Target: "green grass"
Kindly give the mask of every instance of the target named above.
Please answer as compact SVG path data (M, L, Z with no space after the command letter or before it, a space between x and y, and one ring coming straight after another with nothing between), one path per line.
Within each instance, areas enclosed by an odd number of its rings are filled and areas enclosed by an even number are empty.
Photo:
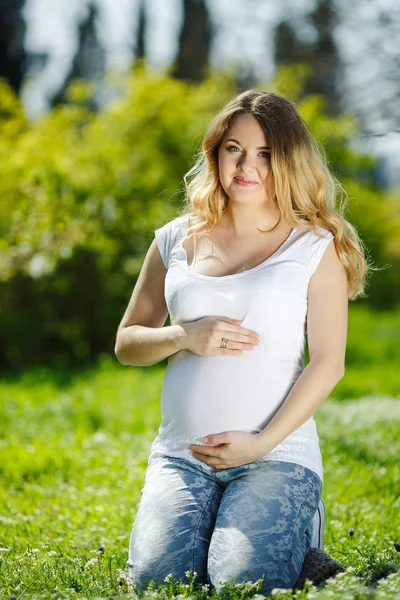
M106 358L99 367L71 376L35 370L16 378L6 376L0 384L0 485L3 492L0 499L0 599L9 598L12 593L18 598L133 598L126 585L126 560L130 532L139 499L151 443L156 435L161 416L159 399L164 368L128 368ZM400 542L400 473L399 458L400 396L373 395L347 400L338 387L348 385L348 373L316 414L325 472L323 497L327 505L327 520L325 530L325 550L346 567L346 571L319 589L310 586L297 594L296 598L380 598L400 598L400 554L393 545ZM160 596L205 597L207 593L188 580L180 590L175 582L165 582L165 590L147 591L147 598ZM226 592L226 598L261 597L253 585L239 584ZM275 597L292 598L288 592ZM364 380L357 389L363 389Z
M400 304L395 311L377 311L368 307L350 304L349 308L348 335L346 347L346 375L338 384L332 394L335 399L341 400L354 399L369 395L387 395L396 396L400 391ZM306 353L306 363L308 360L308 353Z

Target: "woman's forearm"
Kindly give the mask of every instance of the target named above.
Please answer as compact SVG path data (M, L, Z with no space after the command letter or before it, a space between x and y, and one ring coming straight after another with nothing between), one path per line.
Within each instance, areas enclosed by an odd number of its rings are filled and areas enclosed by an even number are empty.
M139 366L150 366L155 364L175 353L183 349L186 338L186 333L180 325L173 325L159 328L155 328L138 325L133 325L120 329L118 332L114 351L119 361L124 365Z
M295 383L281 406L268 424L257 436L259 438L260 456L268 454L289 435L307 421L319 408L345 373L335 368L329 360L318 360L308 364Z

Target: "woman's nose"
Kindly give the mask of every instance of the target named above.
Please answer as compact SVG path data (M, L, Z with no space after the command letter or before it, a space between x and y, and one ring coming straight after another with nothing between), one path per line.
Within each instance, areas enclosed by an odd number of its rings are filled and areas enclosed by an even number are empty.
M241 167L245 166L250 169L254 166L255 162L255 159L251 157L244 155L242 155L239 160L239 164Z

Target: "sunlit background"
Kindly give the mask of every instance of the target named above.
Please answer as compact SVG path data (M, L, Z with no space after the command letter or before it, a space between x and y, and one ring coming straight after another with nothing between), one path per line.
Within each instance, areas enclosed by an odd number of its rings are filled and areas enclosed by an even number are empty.
M327 505L326 550L351 571L330 584L328 598L370 598L366 586L379 585L382 599L395 598L400 588L400 469L399 465L400 313L400 3L392 0L115 0L0 0L0 490L0 554L0 599L13 597L58 598L114 597L126 589L125 562L130 529L151 444L160 423L160 391L167 361L146 368L120 365L114 353L115 336L156 228L176 217L183 204L183 180L210 120L234 94L249 88L279 92L294 102L326 153L330 167L348 193L344 216L356 227L373 267L364 296L350 303L345 375L316 414L325 472L323 497Z
M1 59L1 181L2 193L0 267L2 337L0 353L1 367L15 369L37 364L81 366L113 353L113 338L155 228L177 213L182 197L182 180L210 119L233 94L251 87L283 93L295 103L326 151L330 166L348 191L347 217L357 228L377 269L371 276L365 298L359 298L353 307L395 310L400 298L399 190L400 186L400 5L387 0L345 2L341 0L236 1L232 0L101 0L85 2L74 0L2 0L0 13Z
M48 108L51 101L70 77L73 58L79 59L74 73L101 80L106 69L128 71L134 58L144 55L150 69L166 69L185 52L179 41L185 19L188 33L197 21L197 13L201 13L201 24L208 22L210 34L204 41L199 62L216 67L236 66L243 80L249 84L268 80L283 62L305 60L318 70L319 85L312 90L336 99L342 110L349 110L362 120L362 134L369 136L360 140L360 147L384 157L385 172L389 185L400 185L399 37L400 33L400 6L391 0L356 0L350 3L343 0L320 2L305 0L264 1L214 0L184 3L178 0L117 0L100 0L96 2L40 0L27 0L21 10L21 18L26 25L25 40L20 32L15 34L19 44L23 44L28 58L21 72L31 79L29 86L27 79L23 94L26 108L33 116ZM91 53L92 59L85 62L84 53ZM193 47L198 55L198 48L193 37ZM191 10L194 22L190 23ZM190 56L189 46L185 53Z

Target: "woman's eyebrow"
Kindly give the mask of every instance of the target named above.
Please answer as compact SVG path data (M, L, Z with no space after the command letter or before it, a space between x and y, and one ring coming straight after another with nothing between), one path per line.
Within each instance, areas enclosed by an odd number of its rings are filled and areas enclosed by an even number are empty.
M241 145L240 142L235 139L231 138L225 141L227 141L227 142L231 141L240 145ZM269 151L270 147L268 146L262 146L260 147L255 148L258 149L268 149Z

